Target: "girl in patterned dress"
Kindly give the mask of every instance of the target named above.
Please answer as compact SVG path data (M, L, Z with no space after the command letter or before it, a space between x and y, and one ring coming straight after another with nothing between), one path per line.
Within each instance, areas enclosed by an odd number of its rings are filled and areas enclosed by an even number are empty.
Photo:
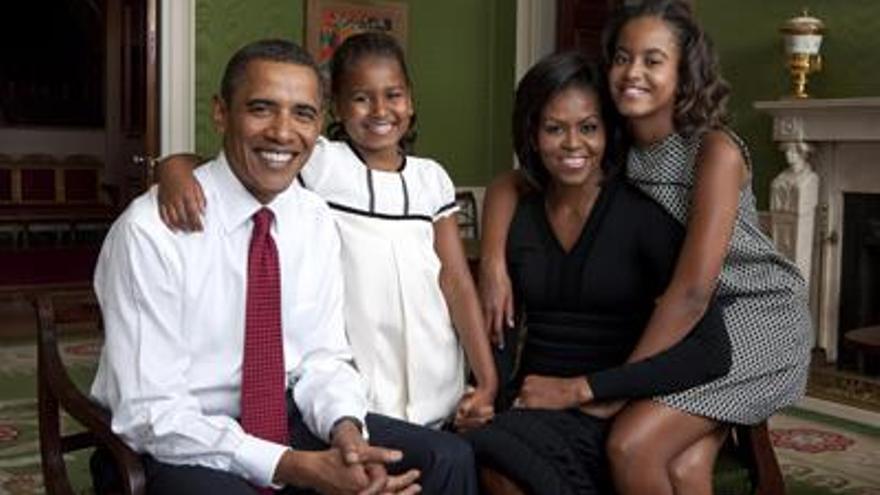
M358 368L366 382L370 411L437 429L449 421L462 428L478 426L492 418L497 379L478 298L458 233L454 185L441 165L433 160L407 155L406 150L413 137L414 114L410 81L402 50L393 37L376 31L349 36L337 49L330 63L333 114L338 120L329 127L330 140L320 138L299 178L300 185L322 196L332 208L341 239L345 285L346 330ZM178 228L198 227L199 211L205 205L191 171L193 160L177 157L159 171L163 220ZM477 387L466 391L462 348L474 373Z
M760 231L751 186L751 163L744 143L725 126L728 87L722 78L710 40L695 20L688 4L680 0L649 0L618 10L606 30L603 46L609 89L617 110L624 120L629 148L626 169L628 179L688 228L672 280L657 302L643 337L628 359L632 362L656 354L678 342L703 314L713 295L721 304L732 347L732 365L728 375L686 391L628 403L616 414L607 445L615 487L622 494L711 493L712 466L731 423L755 424L802 397L805 388L812 337L807 291L803 278L795 266L776 251L771 241ZM487 194L481 270L484 309L497 340L501 327L513 319L510 282L506 272L503 247L517 196L527 185L516 173L509 173L491 185ZM585 380L586 397L591 385Z

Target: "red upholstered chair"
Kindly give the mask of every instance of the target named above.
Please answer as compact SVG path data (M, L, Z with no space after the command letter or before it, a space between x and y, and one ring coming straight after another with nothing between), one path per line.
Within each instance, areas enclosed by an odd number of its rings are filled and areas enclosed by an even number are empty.
M97 156L78 154L68 156L64 159L62 168L64 197L66 203L90 203L95 204L101 202L100 194L102 189L101 178L104 166L102 161Z
M145 493L145 479L140 457L111 431L109 414L84 395L70 379L59 354L56 333L57 324L82 317L83 312L94 315L100 321L96 304L76 305L56 310L53 296L41 295L35 302L38 318L38 398L40 443L43 474L46 492L51 495L73 495L64 458L64 453L101 445L110 452L115 462L121 483L120 493L138 495ZM65 434L61 431L61 415L64 411L86 428L84 432Z
M0 203L4 203L11 202L13 198L12 195L12 168L4 167L2 161L0 161Z
M17 177L17 170L15 167L13 158L10 155L0 154L0 249L16 247L19 244L21 228L16 222L12 221L10 213L14 208L14 203L17 199L16 194L14 191Z
M75 202L84 203L97 203L99 199L98 193L100 189L97 170L87 169L73 168L63 170L65 201L69 203Z
M58 165L57 159L49 155L36 154L22 156L19 160L21 187L21 202L26 203L50 203L56 200L56 169Z
M23 202L50 202L54 201L55 195L55 171L50 168L25 168L21 170L21 193Z

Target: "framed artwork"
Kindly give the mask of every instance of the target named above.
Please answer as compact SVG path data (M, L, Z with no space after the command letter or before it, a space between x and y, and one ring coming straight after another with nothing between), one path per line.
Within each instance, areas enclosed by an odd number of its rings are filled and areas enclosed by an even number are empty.
M319 65L324 66L330 59L335 49L346 37L365 31L384 31L395 37L402 47L406 50L408 10L406 3L392 2L365 2L329 0L307 0L305 33L307 50L314 56Z

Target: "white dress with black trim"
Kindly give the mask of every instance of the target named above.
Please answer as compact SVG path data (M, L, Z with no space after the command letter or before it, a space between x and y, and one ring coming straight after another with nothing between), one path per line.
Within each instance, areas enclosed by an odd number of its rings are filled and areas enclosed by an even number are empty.
M300 178L302 184L325 199L334 212L342 242L343 271L345 278L345 309L347 330L357 365L367 382L370 411L424 425L439 427L453 411L464 390L464 359L439 283L440 261L434 249L434 222L457 212L453 183L441 165L433 160L410 156L402 157L402 167L395 173L369 169L348 144L321 138Z

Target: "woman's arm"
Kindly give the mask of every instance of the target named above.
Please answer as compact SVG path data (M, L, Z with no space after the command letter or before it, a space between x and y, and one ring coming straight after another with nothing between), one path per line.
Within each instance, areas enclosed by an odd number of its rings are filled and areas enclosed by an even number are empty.
M685 338L668 348L646 358L590 374L587 378L588 400L636 399L678 392L700 385L727 374L732 362L732 351L721 308L717 301L713 301L709 305L703 317Z
M721 308L717 301L713 301L698 324L686 337L669 348L647 358L592 373L587 376L564 378L535 375L525 377L519 396L520 405L554 409L589 406L584 411L594 415L605 415L594 407L595 400L609 405L609 401L650 397L682 391L710 381L728 373L731 363L731 346L723 319Z
M454 214L434 221L435 249L441 262L440 285L461 343L477 382L477 389L468 399L473 408L482 408L493 403L497 390L497 377L476 292L459 234L457 222Z
M155 175L157 180L160 215L164 223L172 229L180 229L186 231L202 231L201 217L206 206L206 200L200 185L194 177L193 170L203 161L197 154L175 154L161 160L156 166Z
M505 251L509 228L515 212L518 199L531 190L532 186L521 172L514 170L509 170L496 177L487 188L484 200L482 217L483 233L480 244L480 267L479 284L484 316L494 344L503 345L504 328L513 326L514 313L512 288L507 270Z
M656 354L681 341L703 316L713 296L728 249L736 218L741 188L748 179L748 172L740 149L724 131L713 131L705 135L696 165L696 177L686 234L670 284L658 300L644 332L629 358L629 362L637 361Z

